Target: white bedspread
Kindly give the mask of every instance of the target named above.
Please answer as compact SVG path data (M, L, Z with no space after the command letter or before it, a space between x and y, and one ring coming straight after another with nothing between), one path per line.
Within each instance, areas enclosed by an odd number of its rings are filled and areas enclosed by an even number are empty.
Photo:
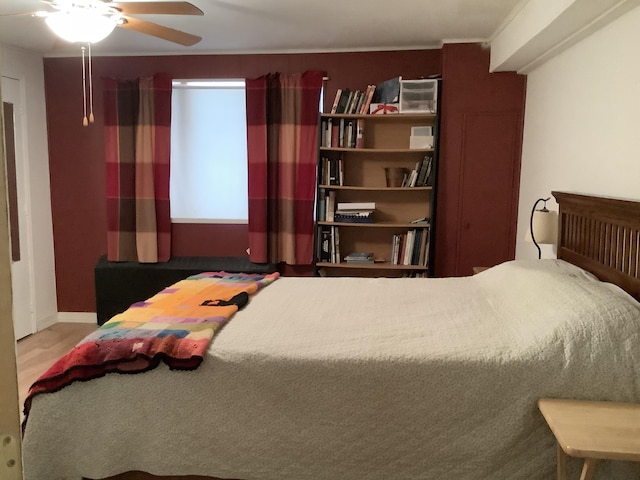
M137 375L108 374L105 378L73 384L55 393L36 396L28 421L23 444L26 480L101 478L130 470L141 470L158 475L196 474L250 480L376 480L551 479L555 473L555 442L535 403L542 396L640 402L640 305L616 287L605 284L563 261L545 260L509 262L472 277L441 279L281 278L251 299L212 342L209 356L195 372L169 371L165 366ZM606 478L615 467L617 478L629 478L631 466L619 462L599 465L596 478Z

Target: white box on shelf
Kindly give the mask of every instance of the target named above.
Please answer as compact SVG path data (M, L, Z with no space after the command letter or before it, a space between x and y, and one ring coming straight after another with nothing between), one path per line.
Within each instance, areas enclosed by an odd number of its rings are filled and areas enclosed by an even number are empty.
M432 148L434 141L433 130L431 126L415 126L411 128L410 142L409 149L421 149Z
M437 113L438 80L433 79L422 79L418 80L400 80L400 94L399 109L400 113Z

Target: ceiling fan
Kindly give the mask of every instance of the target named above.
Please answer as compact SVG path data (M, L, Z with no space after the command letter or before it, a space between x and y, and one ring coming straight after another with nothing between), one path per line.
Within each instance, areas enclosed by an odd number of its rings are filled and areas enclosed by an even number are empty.
M95 43L105 38L117 27L135 31L185 46L192 46L200 41L201 37L155 23L134 17L134 15L203 15L202 11L194 5L185 1L149 1L113 2L109 0L41 0L53 10L36 11L27 13L9 14L14 16L27 15L44 18L47 24L57 36L66 41L84 43Z

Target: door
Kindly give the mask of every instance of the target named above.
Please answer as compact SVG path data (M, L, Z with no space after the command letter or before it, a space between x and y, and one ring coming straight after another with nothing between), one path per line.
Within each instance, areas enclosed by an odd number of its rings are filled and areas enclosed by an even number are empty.
M1 86L5 124L6 166L9 209L11 256L11 269L13 301L13 320L16 340L36 332L32 274L33 270L32 265L31 248L30 207L28 189L27 155L25 141L25 131L23 127L25 123L24 102L20 80L2 76Z
M0 478L14 480L22 480L22 474L20 454L21 444L20 423L15 345L12 321L12 307L10 281L11 274L10 269L9 228L7 220L7 195L5 169L0 168L0 387L0 437L2 441L0 445L0 456L3 460L0 466ZM4 142L0 141L0 167L4 161Z

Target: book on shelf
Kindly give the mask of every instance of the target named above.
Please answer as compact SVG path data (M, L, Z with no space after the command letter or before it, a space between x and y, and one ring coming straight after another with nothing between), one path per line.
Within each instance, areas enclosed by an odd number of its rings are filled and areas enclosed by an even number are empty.
M320 134L320 142L319 142L321 147L326 147L327 145L327 128L328 120L330 119L322 119L321 121Z
M332 120L334 121L330 124L331 130L331 132L329 138L330 138L330 142L329 146L333 148L335 148L339 146L340 137L339 135L340 127L339 122L335 119Z
M352 252L346 256L345 259L351 259L374 258L374 253L370 252Z
M327 193L326 204L326 211L325 220L328 222L333 222L335 213L335 195L336 197L335 191L330 191Z
M412 246L412 251L410 255L410 259L409 264L414 265L419 265L420 250L421 246L421 241L423 233L423 228L414 230Z
M429 245L429 237L430 229L427 227L409 230L406 233L393 235L392 239L390 260L393 265L416 265L428 267Z
M378 87L375 85L368 85L366 89L362 90L352 90L345 88L337 90L330 110L330 114L360 115L369 113L369 108L373 100ZM398 83L396 78L387 82L383 82L383 88L388 88L389 84L392 90L394 82Z
M336 210L334 215L339 215L346 218L353 217L371 217L375 210L360 209L356 210Z
M357 113L362 114L367 114L369 111L369 107L371 103L376 87L375 85L368 85L365 95L365 98L359 112Z
M341 259L340 248L340 234L339 229L334 226L322 226L319 231L319 241L317 247L316 255L319 262L336 263L340 263Z
M337 205L337 210L375 210L376 206L375 202L339 202Z
M430 229L422 229L422 235L420 243L420 249L418 255L418 265L428 266L428 247L427 247L429 239L429 235Z
M363 212L357 213L344 213L336 212L334 215L334 222L349 223L373 223L373 211L369 211L368 213Z
M350 90L348 89L342 89L338 103L335 113L337 114L341 114L345 113L350 94Z
M398 257L397 265L398 264L402 265L404 262L404 258L406 250L407 236L408 235L405 233L401 235L401 238Z
M402 264L405 265L411 265L413 247L415 236L415 230L409 230L406 235L407 236L404 250L404 254Z
M363 119L358 119L356 123L356 133L355 148L363 148L364 144L364 123Z
M331 262L331 233L330 229L326 227L322 227L320 231L320 240L318 243L319 248L317 254L319 261L324 262Z
M418 174L418 166L415 167L417 168L412 169L404 180L402 186L405 187L413 187L415 186Z
M348 101L347 105L345 109L345 113L348 114L352 113L353 110L353 106L358 96L359 91L351 91Z
M326 148L362 148L364 141L364 123L363 119L328 118L321 121L320 146Z
M430 162L430 156L426 155L420 163L420 165L417 176L416 182L416 186L422 186L426 185L426 178L427 174L430 169L428 165Z
M338 202L334 217L334 221L348 223L373 223L373 216L375 209L375 202Z
M421 164L417 179L416 186L428 186L432 170L433 161L433 157L430 155L425 155L425 156Z
M399 102L400 90L400 84L402 77L398 76L382 82L377 85L375 92L373 96L372 103L395 103Z
M354 122L351 120L347 122L347 124L345 138L344 147L351 148L355 147L355 136L356 132L354 126Z
M356 101L352 110L354 114L359 114L366 95L365 93L366 92L358 91L357 101Z
M339 235L339 229L334 226L331 227L331 263L340 263L340 249L339 244L340 246Z
M342 89L338 88L334 100L330 113L337 113L337 109L342 92Z
M323 157L321 159L322 170L320 179L323 185L332 185L339 186L343 185L344 179L344 175L341 156L337 158Z
M327 194L325 190L321 189L318 194L318 198L317 217L319 221L324 221L326 218L326 202Z
M374 254L370 252L353 252L345 256L344 260L348 263L354 264L371 264L375 262L374 258Z
M410 172L407 177L403 182L402 187L413 187L428 186L430 177L432 171L433 159L432 155L426 155L423 159L417 162L414 168Z
M323 125L324 132L323 137L323 142L320 144L325 147L331 147L332 143L332 127L333 119L329 117Z

